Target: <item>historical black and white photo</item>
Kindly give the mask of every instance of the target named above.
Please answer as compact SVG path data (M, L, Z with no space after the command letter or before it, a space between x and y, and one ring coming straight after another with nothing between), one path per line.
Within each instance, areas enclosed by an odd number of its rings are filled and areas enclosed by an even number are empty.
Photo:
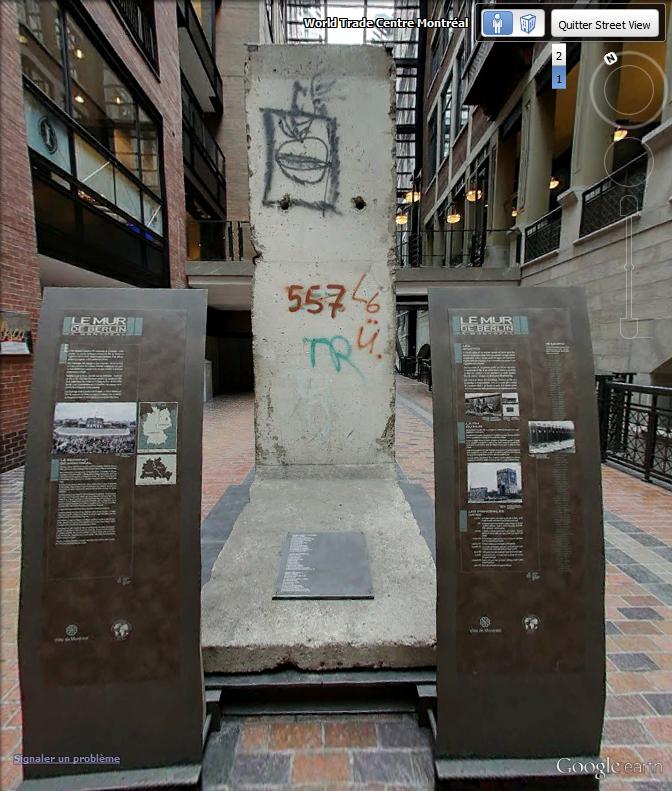
M52 449L54 453L67 455L82 454L132 454L135 450L136 434L137 406L135 402L58 402L55 407L53 426L53 434Z
M561 452L566 453L575 453L575 427L572 421L566 420L564 421L530 421L528 426L529 430L529 454L536 455Z
M495 502L522 502L522 482L521 463L513 461L506 462L476 462L467 464L468 480L468 502L472 503Z
M469 392L465 394L465 411L467 415L501 417L502 415L502 393L489 393L485 392L479 393L471 393Z

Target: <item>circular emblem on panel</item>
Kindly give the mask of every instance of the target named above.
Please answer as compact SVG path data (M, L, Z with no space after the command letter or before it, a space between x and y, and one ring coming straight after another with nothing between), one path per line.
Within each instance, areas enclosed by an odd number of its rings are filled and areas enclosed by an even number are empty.
M110 628L113 636L115 640L123 640L127 639L131 631L131 625L126 620L120 619L113 623Z
M491 621L489 617L485 616L482 616L479 621L480 626L483 628L487 628L491 625Z
M522 620L523 625L525 629L526 633L530 634L535 633L539 629L540 625L540 621L539 617L533 614L527 614Z
M47 150L50 154L54 154L58 148L58 139L53 125L47 116L43 116L38 123L38 125L40 136Z
M65 633L67 637L75 637L78 633L79 630L77 624L68 624L65 629Z

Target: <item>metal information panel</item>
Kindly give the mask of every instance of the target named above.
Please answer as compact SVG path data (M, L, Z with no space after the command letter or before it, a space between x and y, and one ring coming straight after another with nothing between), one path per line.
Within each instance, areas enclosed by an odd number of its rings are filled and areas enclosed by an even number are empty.
M23 516L23 559L19 624L19 648L23 711L23 756L54 756L53 762L24 764L25 777L34 778L94 771L201 763L203 703L200 645L200 548L201 442L206 294L196 290L84 289L45 289L33 381ZM98 760L72 760L93 755Z
M281 554L274 599L374 599L366 540L363 532L329 532L325 533L288 533Z
M604 563L599 445L592 351L585 300L579 288L462 288L429 290L435 426L436 508L438 597L437 618L438 756L461 758L536 758L599 754L605 694Z

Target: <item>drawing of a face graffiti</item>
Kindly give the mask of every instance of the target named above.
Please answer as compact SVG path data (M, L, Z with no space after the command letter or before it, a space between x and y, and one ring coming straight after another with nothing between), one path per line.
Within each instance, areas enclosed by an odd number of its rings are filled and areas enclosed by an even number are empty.
M309 89L298 79L293 84L290 109L263 108L267 150L264 198L263 205L276 205L288 195L292 204L324 212L337 210L339 170L337 124L335 118L328 116L325 100L336 81L324 81L317 75L311 80Z

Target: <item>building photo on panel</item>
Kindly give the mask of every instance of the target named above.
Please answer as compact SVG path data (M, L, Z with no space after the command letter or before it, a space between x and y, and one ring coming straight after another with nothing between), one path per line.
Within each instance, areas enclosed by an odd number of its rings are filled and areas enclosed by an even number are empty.
M484 502L501 502L522 503L523 494L521 468L520 462L510 461L512 462L472 462L467 464L468 503Z

